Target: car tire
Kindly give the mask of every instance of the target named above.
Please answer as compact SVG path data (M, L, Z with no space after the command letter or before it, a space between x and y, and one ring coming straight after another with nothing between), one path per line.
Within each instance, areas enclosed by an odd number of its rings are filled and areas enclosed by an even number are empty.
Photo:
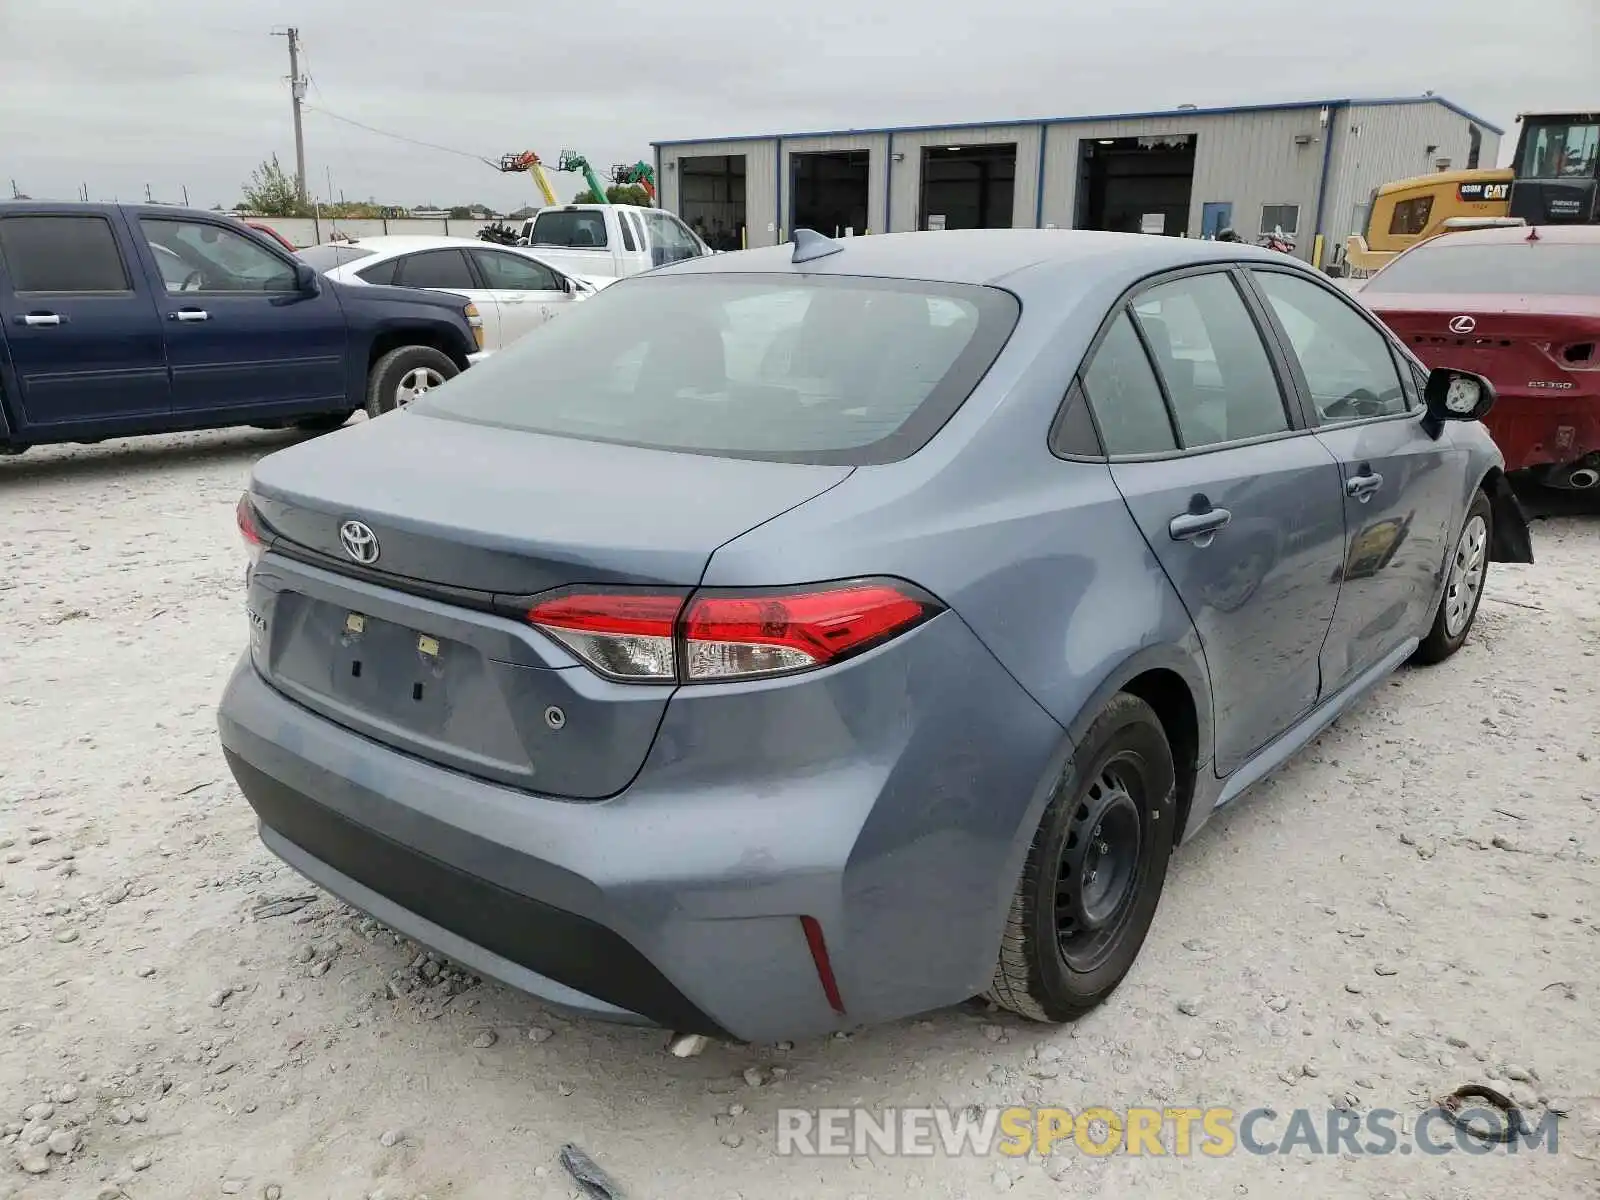
M1470 634L1482 598L1493 537L1493 508L1487 495L1480 490L1475 493L1447 564L1445 585L1430 629L1414 654L1414 661L1424 665L1438 664L1457 652Z
M292 423L294 428L303 432L315 434L331 432L343 426L354 414L354 409L336 413L319 414L315 416L297 419Z
M365 408L369 416L374 418L403 407L412 399L460 374L460 368L444 353L432 347L413 345L394 349L379 359L370 372Z
M1107 998L1133 965L1155 915L1175 840L1175 772L1170 745L1156 712L1140 698L1122 692L1110 701L1086 731L1054 792L1035 833L1007 919L997 966L987 998L1014 1013L1041 1022L1065 1022L1086 1014Z

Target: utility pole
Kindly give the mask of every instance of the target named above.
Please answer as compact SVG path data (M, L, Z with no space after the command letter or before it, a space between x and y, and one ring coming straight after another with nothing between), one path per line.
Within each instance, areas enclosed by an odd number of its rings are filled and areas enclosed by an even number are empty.
M274 32L274 36L285 36L288 43L290 66L290 77L296 157L296 173L295 177L297 198L301 204L306 203L307 195L305 161L302 121L302 103L305 96L306 82L299 69L299 35L297 27L290 27L283 33Z

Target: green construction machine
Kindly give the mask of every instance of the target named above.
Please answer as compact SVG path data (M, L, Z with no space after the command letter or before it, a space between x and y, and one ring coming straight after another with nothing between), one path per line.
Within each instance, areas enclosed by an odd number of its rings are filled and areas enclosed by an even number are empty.
M594 196L597 203L608 203L604 186L586 158L580 154L563 149L558 162L557 170L563 172L576 172L582 174Z

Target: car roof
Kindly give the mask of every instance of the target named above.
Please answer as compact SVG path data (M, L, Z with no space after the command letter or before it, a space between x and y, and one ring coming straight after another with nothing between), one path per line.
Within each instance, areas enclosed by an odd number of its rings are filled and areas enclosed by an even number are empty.
M322 242L322 246L352 246L384 257L427 249L472 248L484 248L517 249L513 247L496 247L479 239L438 235L379 235L370 237L358 237L348 240Z
M842 251L792 265L793 244L692 259L652 271L654 275L730 272L789 272L911 279L955 283L1005 285L1013 289L1067 274L1105 279L1124 278L1129 282L1157 272L1210 263L1253 262L1304 267L1303 263L1277 252L1241 244L1139 234L1072 230L960 230L887 234L841 239Z

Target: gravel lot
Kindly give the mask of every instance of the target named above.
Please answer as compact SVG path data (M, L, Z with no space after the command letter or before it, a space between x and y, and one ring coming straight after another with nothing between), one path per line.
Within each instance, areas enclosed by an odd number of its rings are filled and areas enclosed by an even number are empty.
M664 1055L661 1033L565 1019L521 995L459 975L307 886L263 850L216 747L213 704L243 642L242 558L231 511L250 463L289 438L238 431L34 451L0 471L0 1197L546 1198L579 1194L556 1160L562 1143L577 1142L639 1198L968 1196L1558 1198L1600 1195L1600 516L1562 515L1535 524L1537 566L1496 569L1472 642L1442 668L1404 671L1252 797L1224 813L1177 857L1149 945L1113 1002L1071 1029L1046 1030L970 1007L814 1044L713 1048L683 1062ZM1558 1154L1097 1158L1075 1153L1043 1160L776 1158L772 1130L779 1107L942 1104L1163 1105L1389 1108L1414 1116L1434 1097L1467 1082L1487 1082L1534 1106L1565 1110Z

